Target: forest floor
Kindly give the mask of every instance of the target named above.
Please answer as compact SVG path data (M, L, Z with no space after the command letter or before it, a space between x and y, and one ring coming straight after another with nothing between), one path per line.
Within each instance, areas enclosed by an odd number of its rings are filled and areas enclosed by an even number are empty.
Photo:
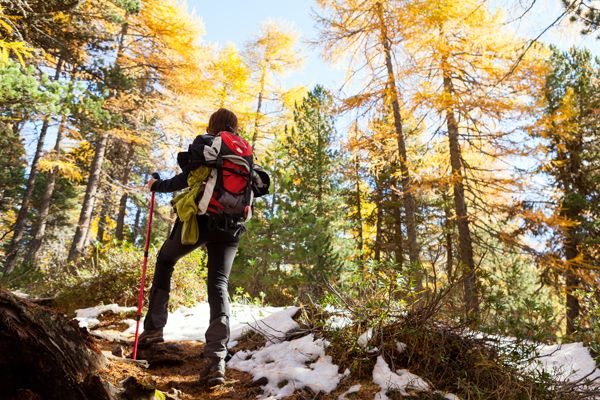
M121 307L115 304L76 310L76 318L81 326L88 328L109 360L101 374L106 380L119 389L127 386L122 383L135 377L135 382L148 391L158 390L168 398L184 400L193 399L322 399L393 399L400 398L423 399L460 399L455 394L433 390L430 382L405 369L395 369L376 351L371 359L376 364L360 379L335 364L340 355L332 354L327 341L302 328L297 319L300 314L298 307L266 307L244 304L232 304L230 352L234 355L227 365L226 383L209 390L198 383L203 350L204 335L209 319L208 304L199 303L192 307L182 307L169 314L169 321L164 330L165 342L138 351L138 359L148 361L148 368L130 360L135 329L135 307ZM599 378L600 373L588 351L581 343L559 345L540 345L540 364L547 372L562 371L567 379L575 381L584 377ZM368 330L355 341L368 353L370 335ZM395 343L399 353L405 352L406 344ZM337 349L346 352L347 348Z
M260 385L255 383L251 374L227 367L225 384L210 389L198 384L199 377L198 373L202 360L203 343L191 341L177 342L178 347L188 355L180 365L166 365L147 368L116 359L110 359L106 369L100 372L103 378L118 388L126 378L133 377L147 387L153 387L166 394L169 398L185 400L208 399L234 400L253 399L262 394L262 389ZM293 400L316 399L330 400L337 399L351 387L357 384L361 385L360 390L351 394L346 395L346 399L373 399L376 393L380 391L379 387L371 381L344 381L338 388L329 394L318 394L306 389L301 390L286 399ZM98 341L103 350L111 351L115 344L102 339ZM243 343L238 349L244 348Z
M373 399L382 389L370 379L358 380L338 372L338 367L331 363L331 358L312 347L319 340L288 340L281 338L278 345L283 347L272 354L284 361L269 372L268 365L259 365L247 373L227 366L225 384L209 389L198 383L204 344L198 340L170 340L138 351L138 360L149 359L149 368L131 361L131 335L133 320L124 318L131 315L131 308L106 306L100 306L78 311L80 325L92 325L91 331L104 354L113 354L120 357L109 357L106 368L100 371L102 377L116 387L122 387L125 380L132 377L143 387L160 390L167 398L184 400L199 399L226 399L235 400L261 398L283 398L292 400L315 399ZM267 337L272 336L264 330L278 331L283 326L292 327L294 309L274 309L258 322L245 324L261 331L263 335L245 330L243 334L232 325L233 346L229 349L231 354L252 354L266 347ZM330 393L311 389L310 382L319 388L319 380L335 382ZM165 338L194 337L184 331L165 330ZM302 360L304 365L299 365L288 357L294 351L308 354L308 358ZM256 378L262 374L256 369L266 368L262 371L271 379L274 386L271 390L265 389L266 382ZM255 314L262 309L258 307L242 307L243 313L238 310L236 321L244 320L247 308L252 309ZM292 388L289 396L277 393L288 384L299 385L300 389ZM288 382L291 373L298 374L297 381ZM291 350L284 346L295 342L300 343ZM177 320L171 315L170 323L181 327ZM193 308L185 313L188 320L194 313ZM196 334L199 339L204 331L198 330ZM275 350L276 344L270 343L271 348ZM203 309L199 306L196 311Z

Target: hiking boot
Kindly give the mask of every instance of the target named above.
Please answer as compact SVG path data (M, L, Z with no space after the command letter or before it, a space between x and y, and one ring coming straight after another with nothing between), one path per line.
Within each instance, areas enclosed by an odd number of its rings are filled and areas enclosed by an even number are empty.
M153 344L158 343L164 342L163 333L163 329L162 328L158 329L145 329L139 337L138 340L138 347L147 347Z
M217 386L225 382L225 360L220 358L210 357L205 357L199 373L200 377L200 383L209 387Z

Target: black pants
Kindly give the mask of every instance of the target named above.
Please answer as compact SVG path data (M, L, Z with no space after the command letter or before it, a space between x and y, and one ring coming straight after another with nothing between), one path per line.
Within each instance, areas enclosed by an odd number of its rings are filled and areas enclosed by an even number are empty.
M210 311L210 324L206 332L206 344L204 350L205 356L223 358L227 355L227 345L229 338L229 314L228 281L234 259L238 248L239 240L234 233L217 229L210 223L207 216L199 216L199 241L193 245L182 245L181 240L182 223L177 221L169 237L162 246L158 254L155 272L149 298L149 308L144 321L144 329L155 329L162 328L166 325L168 314L168 306L171 277L177 261L202 245L206 245L208 256L208 273L207 284L208 300Z

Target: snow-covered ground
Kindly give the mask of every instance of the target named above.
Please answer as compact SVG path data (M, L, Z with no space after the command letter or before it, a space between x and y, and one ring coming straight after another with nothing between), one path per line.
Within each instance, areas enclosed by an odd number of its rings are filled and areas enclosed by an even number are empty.
M80 326L86 328L91 329L100 324L98 317L102 314L107 312L111 312L115 314L122 314L132 312L134 312L138 309L135 307L123 307L116 304L110 304L108 305L99 305L99 306L76 310L76 315L75 319L78 321Z
M238 352L228 363L228 367L248 372L256 379L267 378L267 383L263 385L263 393L259 399L281 399L302 388L309 388L315 392L331 393L350 372L341 373L331 356L326 355L327 341L316 338L311 334L293 340L285 341L285 334L299 327L293 317L298 311L298 307L261 307L253 305L232 304L230 321L231 329L230 346L234 346L241 336L249 330L257 331L267 339L266 345L258 350ZM560 345L540 346L537 362L531 362L531 368L542 368L558 377L576 381L584 377L600 380L600 370L596 369L595 363L588 350L581 342ZM190 340L204 341L209 319L209 304L200 303L190 308L182 307L170 314L164 332L165 340L171 341ZM430 386L425 380L405 369L393 371L380 355L373 371L373 382L381 387L381 391L376 394L375 399L383 400L388 398L386 392L392 389L404 394L410 391L430 391ZM105 312L122 313L136 311L136 307L120 307L116 303L78 310L76 318L82 327L92 329L99 324L98 316ZM129 327L123 332L95 330L95 334L111 339L131 339L135 331L135 320L125 319ZM370 329L358 338L360 347L366 347L373 333ZM349 394L359 390L361 386L355 385L338 398L343 399ZM459 399L456 395L449 393L440 393L447 399ZM397 342L398 351L406 350L406 344ZM338 321L345 325L347 320Z
M294 340L267 345L261 349L254 351L240 351L229 361L228 367L251 373L255 380L262 378L268 378L268 383L263 388L263 394L258 398L267 399L281 399L291 395L297 390L307 387L316 393L320 392L329 393L335 390L343 376L338 370L338 366L333 364L331 356L324 354L327 343L324 339L316 339L310 334Z
M588 350L580 341L576 343L572 343L552 345L542 345L538 347L537 351L539 355L537 359L543 368L554 376L574 382L583 378L597 381L600 387L600 369L596 368L596 365Z
M235 346L238 340L246 331L251 330L257 331L267 338L269 342L277 343L283 340L286 333L298 327L298 323L291 318L298 312L299 307L262 307L253 305L237 304L232 304L230 312L230 346ZM207 303L199 303L192 307L181 307L169 314L168 321L163 333L165 340L171 341L195 340L205 342L204 334L209 324L209 307ZM79 325L90 329L99 324L98 316L105 312L122 313L136 311L137 307L121 307L116 304L111 304L76 310L76 318L79 322ZM125 340L131 338L135 333L136 320L130 319L122 321L129 325L128 329L122 332L112 332L102 335L108 339L112 338ZM143 324L140 322L140 333L143 329Z

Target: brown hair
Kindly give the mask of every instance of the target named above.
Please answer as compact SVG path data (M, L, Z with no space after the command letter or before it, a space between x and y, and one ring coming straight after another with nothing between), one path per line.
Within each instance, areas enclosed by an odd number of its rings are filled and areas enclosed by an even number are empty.
M220 109L213 113L210 117L207 129L207 133L214 135L218 134L219 132L226 131L233 133L237 132L238 124L238 119L234 113L224 108L220 108Z

